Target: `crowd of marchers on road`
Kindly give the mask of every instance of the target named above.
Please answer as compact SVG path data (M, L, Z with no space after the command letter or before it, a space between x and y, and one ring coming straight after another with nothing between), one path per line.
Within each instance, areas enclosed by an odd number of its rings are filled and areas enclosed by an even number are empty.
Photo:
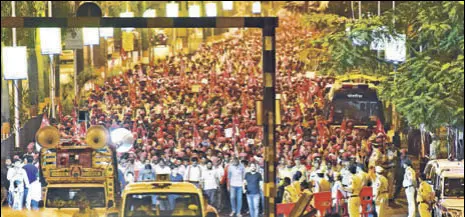
M157 175L167 174L172 182L189 182L201 189L210 204L221 212L239 217L245 214L256 217L264 211L264 159L263 134L262 129L256 126L254 102L260 99L262 88L260 61L261 33L251 30L231 36L222 42L203 46L193 55L177 54L152 66L138 65L119 76L107 79L104 85L95 89L89 98L90 125L103 125L111 130L123 127L132 131L137 139L131 151L118 156L118 175L122 190L132 182L156 180ZM365 185L373 188L373 207L378 216L384 216L384 210L398 198L404 188L409 207L409 217L414 217L417 209L422 217L427 216L434 204L431 185L425 182L429 179L439 186L443 186L443 196L455 195L463 198L463 192L453 190L445 182L442 171L437 172L434 179L428 174L418 176L419 172L414 170L405 150L400 150L400 139L397 133L390 139L379 124L374 123L363 128L356 127L354 121L346 120L339 126L331 129L331 119L323 116L325 87L335 80L324 78L310 78L305 76L305 72L297 57L301 48L296 44L311 37L311 33L291 16L282 16L277 34L277 92L281 94L282 123L277 129L277 167L278 203L295 203L303 192L332 192L333 207L341 205L336 201L339 191L347 202L349 217L360 216L360 192ZM34 149L34 145L30 145L26 158L15 156L2 169L2 185L7 191L7 204L14 209L37 209L41 187L37 169L38 157ZM61 130L63 137L78 137L86 132L76 122L76 117L65 116L60 118L60 123L51 123ZM461 181L450 183L463 188L463 172ZM86 212L91 208L82 206L82 212Z

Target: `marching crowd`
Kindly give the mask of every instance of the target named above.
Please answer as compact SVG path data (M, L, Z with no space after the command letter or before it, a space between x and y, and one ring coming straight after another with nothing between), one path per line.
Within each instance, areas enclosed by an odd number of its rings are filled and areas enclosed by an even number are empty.
M242 213L249 212L251 217L258 217L264 206L263 185L264 148L261 143L263 135L261 128L256 126L254 104L262 97L261 60L261 31L248 30L231 36L220 42L202 46L197 52L189 55L180 53L158 62L154 66L138 65L119 76L108 78L103 86L97 87L89 97L90 125L104 125L111 130L124 127L132 131L136 141L131 151L118 155L119 177L123 189L128 183L144 180L155 180L158 174L168 174L171 180L191 182L203 190L209 202L219 210L240 217ZM282 124L277 127L277 175L279 188L277 203L295 203L303 191L318 192L331 191L335 207L339 190L348 201L349 216L360 216L360 201L359 194L363 186L372 186L377 214L383 216L384 206L397 197L402 188L407 188L407 197L413 197L416 177L405 151L400 151L400 140L398 134L389 139L377 124L364 129L355 128L352 121L346 120L338 128L330 129L329 121L323 116L325 87L335 81L330 78L307 77L303 64L297 59L301 48L300 43L311 38L311 32L298 22L295 16L281 16L277 35L277 92L281 96ZM69 117L65 117L58 126L64 136L82 134ZM37 171L24 167L26 188L34 182L34 175ZM27 164L34 162L34 158L27 157ZM21 168L20 162L14 161L15 168ZM409 210L409 217L413 217L415 210Z

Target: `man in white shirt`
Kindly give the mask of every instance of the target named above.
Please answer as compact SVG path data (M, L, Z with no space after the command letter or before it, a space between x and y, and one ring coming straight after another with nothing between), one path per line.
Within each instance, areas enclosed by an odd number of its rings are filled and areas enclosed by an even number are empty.
M194 157L193 159L192 157L192 165L189 165L186 169L184 177L184 181L189 182L193 184L198 187L200 187L199 185L201 177L202 177L202 171L201 167L198 164L198 159Z
M217 190L219 186L220 177L217 172L217 171L213 169L213 165L212 161L208 161L206 165L206 169L202 172L201 183L202 188L207 196L208 196L209 203L212 204L215 200L215 195Z
M168 177L171 173L171 171L170 167L167 166L164 159L160 159L159 163L155 166L155 172L156 176L161 175L168 175Z
M10 186L9 189L10 193L13 197L13 204L12 208L15 210L22 210L23 206L24 194L24 187L29 188L30 184L29 183L28 177L25 170L22 167L22 165L21 160L17 159L16 158L13 162L14 167L8 170L7 176L7 180L11 181L10 182Z

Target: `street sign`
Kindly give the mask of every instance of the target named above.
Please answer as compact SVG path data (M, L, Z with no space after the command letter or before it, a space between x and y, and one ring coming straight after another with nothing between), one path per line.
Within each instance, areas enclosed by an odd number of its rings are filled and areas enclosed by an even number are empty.
M46 55L48 55L61 54L62 50L61 37L61 29L59 28L39 28L40 34L40 36L41 54Z
M68 28L66 33L65 42L65 48L70 50L73 49L82 49L83 47L83 36L82 29L80 28Z
M122 32L122 46L125 52L126 51L133 51L134 49L134 36L132 32Z
M370 45L370 49L373 50L379 50L377 51L385 50L386 39L385 38L383 34L383 32L387 31L387 27L385 26L383 26L373 30L372 35L373 40Z
M406 58L406 35L404 34L399 34L398 36L394 37L390 37L387 41L387 42L385 46L385 59L389 61L400 62L405 62Z

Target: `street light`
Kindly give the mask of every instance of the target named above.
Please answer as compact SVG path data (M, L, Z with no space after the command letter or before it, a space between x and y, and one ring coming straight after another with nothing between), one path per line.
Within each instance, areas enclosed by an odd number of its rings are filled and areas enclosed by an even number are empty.
M233 10L233 1L222 1L223 10L228 11Z
M156 17L156 13L155 9L148 9L143 13L143 17Z
M53 55L57 54L61 54L62 50L61 35L61 28L39 28L40 35L41 47L41 53L45 55L49 55L50 59L50 66L51 70L50 77L51 84L50 85L50 98L52 110L52 117L55 118L55 73L53 63ZM49 2L49 7L51 4Z
M166 16L169 17L178 17L179 9L179 4L174 2L173 2L166 4Z
M4 70L3 72L5 80L22 80L28 78L27 69L28 64L27 61L27 48L24 46L20 46L16 47L3 47L1 52L2 56Z
M189 17L200 17L200 6L198 5L190 5L189 8Z
M89 45L90 47L90 51L91 67L95 66L94 65L93 50L93 45L98 45L100 36L99 35L99 28L83 28L83 39L84 45Z
M259 1L254 1L252 5L252 13L255 14L260 14L261 12L261 2Z
M207 17L213 17L217 16L217 10L216 3L207 3L206 6L206 13Z

